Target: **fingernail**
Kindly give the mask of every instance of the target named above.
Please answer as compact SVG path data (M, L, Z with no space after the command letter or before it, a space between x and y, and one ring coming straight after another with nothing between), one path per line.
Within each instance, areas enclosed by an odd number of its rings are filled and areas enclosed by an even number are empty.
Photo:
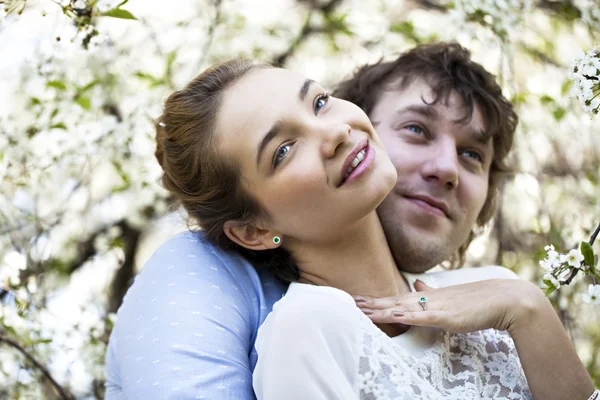
M360 310L366 315L372 315L374 312L374 310L366 308L361 308Z
M394 310L393 312L392 310L392 314L397 317L401 317L404 316L404 312Z
M355 296L353 297L355 301L355 302L360 303L366 303L367 301L367 299L365 297L361 296Z

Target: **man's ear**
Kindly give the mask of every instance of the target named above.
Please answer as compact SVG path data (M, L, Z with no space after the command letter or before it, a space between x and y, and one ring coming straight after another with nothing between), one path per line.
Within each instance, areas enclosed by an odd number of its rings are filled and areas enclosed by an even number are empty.
M260 228L253 224L249 223L241 223L237 221L227 221L224 226L224 232L230 240L245 248L253 250L263 250L274 249L280 245L273 243L273 238L277 234L269 229Z

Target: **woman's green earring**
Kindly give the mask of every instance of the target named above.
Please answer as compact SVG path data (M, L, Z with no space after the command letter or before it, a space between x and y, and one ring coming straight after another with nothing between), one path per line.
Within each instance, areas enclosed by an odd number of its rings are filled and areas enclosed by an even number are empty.
M281 238L278 236L274 236L272 240L273 240L273 243L277 245L281 242Z

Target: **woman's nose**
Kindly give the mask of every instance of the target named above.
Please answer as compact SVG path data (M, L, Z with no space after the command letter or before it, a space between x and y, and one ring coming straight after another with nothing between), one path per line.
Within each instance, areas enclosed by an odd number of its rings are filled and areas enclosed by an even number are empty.
M325 158L331 158L335 156L339 148L349 140L351 129L350 125L344 124L338 124L336 125L325 128L324 136L321 147L322 153Z

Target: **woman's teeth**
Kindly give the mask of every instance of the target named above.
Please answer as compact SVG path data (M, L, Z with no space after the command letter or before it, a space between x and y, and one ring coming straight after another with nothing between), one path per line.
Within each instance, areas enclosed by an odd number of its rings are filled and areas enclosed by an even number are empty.
M350 167L349 168L346 173L344 179L346 179L349 175L361 162L364 158L366 153L366 149L363 149L363 150L359 152L353 160Z

